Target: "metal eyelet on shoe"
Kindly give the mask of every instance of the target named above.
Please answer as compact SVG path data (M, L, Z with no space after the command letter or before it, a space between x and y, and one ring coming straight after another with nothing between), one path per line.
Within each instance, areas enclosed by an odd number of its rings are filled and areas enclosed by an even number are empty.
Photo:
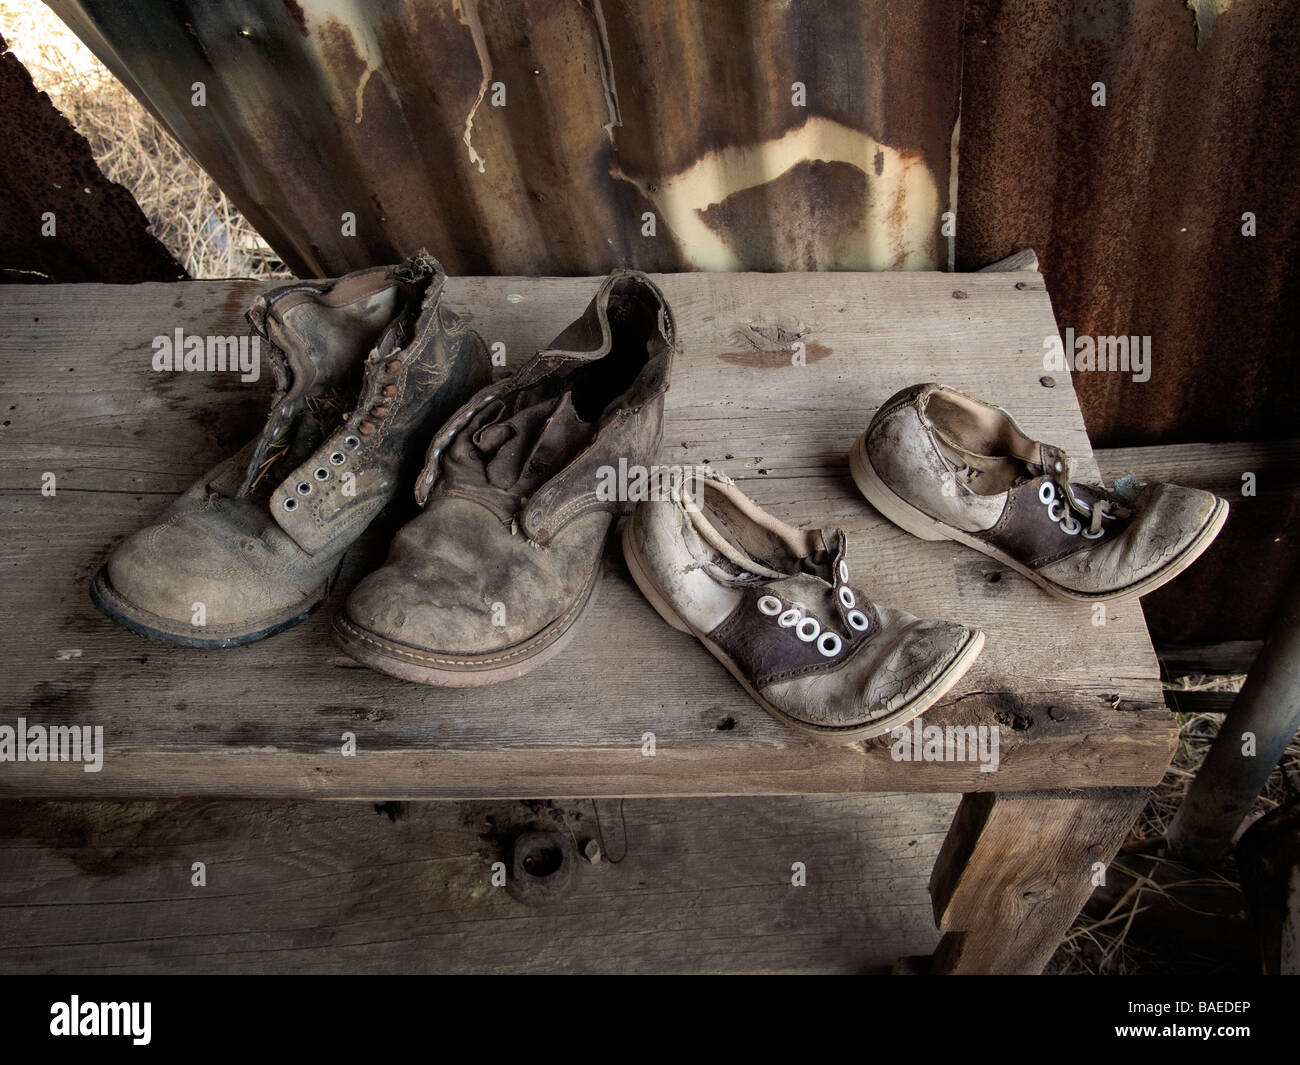
M289 512L295 511L297 509L298 503L296 499L292 497L286 497L283 502L283 509Z
M796 634L801 641L806 642L813 642L821 633L821 627L817 619L810 617L806 617L799 622L796 628Z
M1040 486L1038 496L1041 502L1045 505L1049 505L1056 500L1056 492L1054 484L1049 481L1044 481Z
M329 460L331 464L336 466L341 465L346 461L346 457L342 452L336 451L329 456Z
M1054 522L1061 523L1068 513L1067 508L1063 507L1059 501L1054 499L1048 506L1048 514L1050 519Z
M1084 538L1092 540L1098 539L1105 535L1104 529L1098 529L1096 533L1093 533L1089 531L1083 531L1082 534Z
M355 450L360 446L361 442L359 437L350 435L344 439L344 447L349 450Z
M329 469L321 466L314 471L314 477L319 481L323 482L328 481L331 475Z
M848 568L846 563L844 560L840 560L838 567L838 574L841 582L847 582L849 578Z
M1059 526L1063 531L1069 535L1078 535L1082 528L1082 524L1071 514L1066 511L1065 520L1060 521Z
M847 614L848 622L852 628L859 632L866 631L870 626L869 618L861 610L852 610Z
M856 606L856 601L852 591L845 586L841 586L838 591L838 596L841 603L846 609Z
M313 487L309 482L304 481L297 484L296 489L299 495L306 496L311 494Z
M802 611L796 607L791 607L781 614L778 618L778 625L784 628L790 628L797 624L803 616Z
M832 632L823 632L817 642L817 649L825 657L833 657L839 653L843 645L839 636Z
M770 595L766 595L759 598L757 605L759 612L767 616L775 616L781 612L782 608L781 601L775 597Z

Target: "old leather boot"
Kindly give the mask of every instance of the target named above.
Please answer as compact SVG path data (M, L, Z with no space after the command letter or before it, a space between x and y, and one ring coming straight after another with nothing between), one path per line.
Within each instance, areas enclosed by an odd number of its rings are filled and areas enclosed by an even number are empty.
M435 429L455 407L490 378L490 363L483 341L441 303L445 274L436 260L422 254L401 265L363 270L335 280L299 282L274 289L257 298L247 315L275 374L276 392L270 417L260 436L200 480L151 525L128 537L112 554L92 585L92 599L107 615L133 631L188 646L218 649L252 642L297 624L322 602L346 550L393 496Z
M1210 493L1169 484L1136 484L1130 476L1110 487L1072 482L1070 458L1057 447L1029 439L1006 411L936 384L919 384L898 392L878 411L850 454L851 474L868 501L887 518L918 537L929 540L952 539L983 552L1031 579L1059 599L1086 601L1148 593L1188 567L1212 542L1228 516L1228 504Z
M952 622L920 620L907 613L876 604L850 583L846 539L839 529L801 531L762 511L725 477L692 471L635 508L623 529L623 551L630 573L648 600L670 625L699 639L760 705L779 721L832 742L849 742L885 733L927 710L965 674L982 650L985 634Z
M644 274L622 270L606 279L584 314L516 374L480 392L452 417L434 440L415 494L424 511L397 533L386 564L356 586L335 623L335 639L350 656L377 670L415 682L443 686L477 686L515 678L542 664L558 651L591 597L600 572L602 551L613 517L627 505L601 489L611 468L652 463L659 444L674 341L671 315L661 293Z

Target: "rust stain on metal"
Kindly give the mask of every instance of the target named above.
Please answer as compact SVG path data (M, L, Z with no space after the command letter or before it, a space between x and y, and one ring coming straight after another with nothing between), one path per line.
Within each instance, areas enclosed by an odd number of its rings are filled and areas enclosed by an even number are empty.
M184 279L188 274L148 230L149 222L128 190L104 178L84 137L77 133L44 93L38 93L28 73L0 37L0 140L6 147L0 155L0 280L24 282L102 282L127 283Z
M708 6L680 0L607 3L602 0L448 0L369 7L340 0L247 0L238 9L182 0L146 18L130 6L51 0L56 10L190 150L286 261L300 274L334 274L429 246L460 273L592 274L623 265L650 269L934 268L940 264L939 193L949 187L949 135L959 107L961 4L916 5L906 0L818 7L739 0ZM209 83L209 107L190 107L190 85ZM355 237L340 232L344 211L356 216Z
M307 26L305 14L298 0L282 0L286 12L303 37L309 36L309 30Z
M1143 384L1122 373L1077 371L1073 376L1094 445L1106 447L1294 436L1300 397L1300 213L1295 210L1295 166L1300 154L1300 130L1291 119L1300 112L1300 27L1285 5L1221 5L1211 34L1200 33L1186 7L1170 0L1139 0L1123 9L1058 4L1055 0L971 0L966 21L957 266L971 270L1027 246L1037 250L1060 327L1085 336L1151 336L1152 374ZM1105 84L1106 107L1091 103L1096 82ZM1244 235L1245 212L1254 214L1258 236Z
M1300 213L1295 210L1300 104L1300 29L1288 4L1214 4L1213 27L1176 0L1142 0L1103 8L1045 0L970 0L966 24L960 168L961 214L957 233L959 269L973 269L1027 246L1037 250L1060 327L1087 336L1150 336L1153 374L1143 384L1122 373L1077 371L1072 376L1094 444L1101 447L1295 437L1300 395ZM1278 581L1298 556L1286 507L1242 499L1220 538L1189 572L1141 602L1156 640L1197 643L1262 636L1278 600ZM1105 84L1106 107L1092 106L1095 82ZM1246 212L1254 216L1257 236L1245 236Z

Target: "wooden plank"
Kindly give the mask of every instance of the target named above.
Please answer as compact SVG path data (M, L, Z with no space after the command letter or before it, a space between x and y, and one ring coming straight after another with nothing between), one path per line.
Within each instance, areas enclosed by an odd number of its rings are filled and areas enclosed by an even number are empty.
M1023 249L1004 258L981 268L980 272L1006 272L1029 271L1040 272L1040 265L1036 252L1032 249Z
M1131 472L1141 481L1170 482L1213 492L1228 499L1235 508L1256 499L1283 498L1300 499L1300 440L1210 443L1103 449L1096 451L1096 458L1103 476L1110 480ZM1243 495L1244 474L1253 474L1252 495Z
M207 653L143 641L106 622L89 603L85 586L111 546L157 514L169 499L257 430L269 396L270 380L243 385L231 374L157 374L150 369L151 337L170 332L234 334L256 286L242 281L133 286L13 287L0 292L0 415L8 457L0 488L0 629L11 663L8 706L35 722L104 724L109 756L98 774L74 765L0 764L0 795L205 796L372 798L957 791L1157 782L1176 738L1160 697L1155 660L1136 601L1109 604L1099 627L1090 606L1061 603L963 546L915 540L880 517L860 498L847 474L847 451L880 402L915 380L935 379L1006 405L1030 433L1064 445L1085 477L1097 474L1069 381L1040 385L1042 338L1056 329L1040 274L666 275L658 278L673 305L684 349L674 368L660 462L716 463L762 506L797 525L843 525L857 579L880 602L983 627L989 637L980 662L927 721L1001 726L1001 769L983 773L975 762L896 762L883 739L836 749L815 745L767 717L695 641L664 626L629 581L613 549L597 601L567 653L520 682L476 691L427 690L353 667L328 643L328 619L339 597L300 628L251 647ZM517 366L583 309L595 279L465 278L450 281L448 299ZM390 527L374 529L351 554L338 594L381 559ZM797 335L807 345L807 366L792 365L790 346ZM360 756L340 756L342 732L356 733ZM56 474L57 495L40 495L42 473ZM656 735L656 756L640 754L645 732Z
M1075 792L964 795L932 873L930 887L936 921L945 934L935 953L933 973L1040 973L1119 848L1146 800L1145 789L1117 788Z
M1199 673L1203 674L1224 673L1232 674L1248 672L1261 650L1263 641L1228 641L1216 644L1176 647L1161 647L1157 649L1157 657L1166 674L1178 674Z
M1171 688L1165 690L1166 703L1173 712L1185 714L1226 714L1237 699L1238 692L1209 690L1187 690Z
M492 862L509 862L509 842L518 832L541 829L571 832L579 844L594 835L592 803L418 803L378 812L369 804L0 802L0 969L8 973L245 972L885 972L900 956L931 953L937 940L924 884L958 797L881 795L861 797L627 801L599 803L608 861L580 865L572 896L547 910L528 908L491 884ZM192 886L193 862L205 863L206 887ZM793 885L795 862L803 862L806 886Z

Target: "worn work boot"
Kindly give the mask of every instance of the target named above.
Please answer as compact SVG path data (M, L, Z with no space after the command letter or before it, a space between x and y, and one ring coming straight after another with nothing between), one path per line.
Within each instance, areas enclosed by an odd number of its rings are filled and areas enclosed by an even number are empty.
M424 511L397 533L386 564L357 585L335 622L335 640L352 657L371 668L418 683L454 687L483 685L515 678L543 664L560 649L591 597L600 573L603 546L615 514L628 506L607 488L611 469L651 464L661 440L663 405L674 347L672 318L663 296L644 274L620 270L606 279L583 315L514 375L480 392L455 414L434 439L415 494Z
M1210 493L1169 484L1137 484L1130 475L1110 487L1072 482L1070 458L1057 447L1030 439L1007 412L937 384L919 384L898 392L878 411L850 454L851 475L869 502L889 520L924 540L956 540L1004 563L1062 600L1086 601L1145 594L1172 579L1205 551L1227 520L1228 504Z
M624 554L631 576L656 611L673 627L697 637L757 702L777 720L830 742L849 742L883 734L911 720L938 701L969 669L984 646L984 633L951 622L921 620L902 611L878 605L849 583L846 536L838 529L799 531L761 510L725 477L692 471L652 499L638 504L622 530Z
M324 600L346 550L409 478L434 430L459 403L490 379L490 361L482 340L441 303L446 274L435 260L422 254L401 265L363 270L335 280L299 282L274 289L257 298L247 315L275 374L276 392L270 417L260 436L200 480L151 525L125 539L93 581L92 598L107 615L133 631L188 646L216 649L249 643L298 624Z

